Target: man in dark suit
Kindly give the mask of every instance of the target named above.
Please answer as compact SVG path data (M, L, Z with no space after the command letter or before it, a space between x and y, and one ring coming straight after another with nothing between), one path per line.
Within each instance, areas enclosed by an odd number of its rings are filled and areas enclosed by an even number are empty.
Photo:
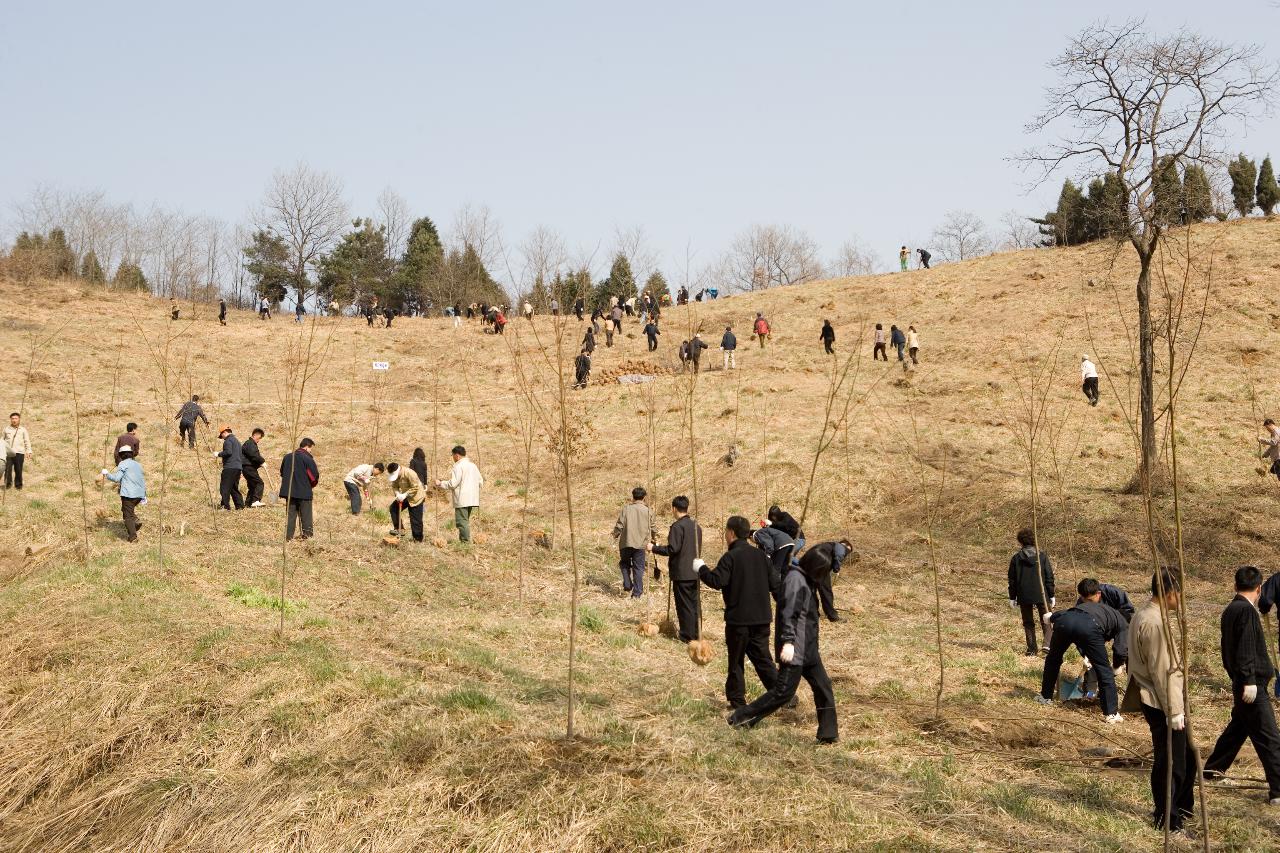
M1255 566L1242 566L1235 573L1236 596L1223 612L1221 619L1221 649L1223 665L1232 682L1233 704L1231 718L1203 767L1206 778L1218 778L1229 770L1245 740L1251 740L1267 778L1270 805L1280 805L1280 734L1267 692L1267 685L1275 675L1275 669L1268 655L1261 617L1257 609L1262 583L1262 573Z
M744 657L749 657L760 680L766 690L771 690L777 679L777 671L770 649L771 606L778 582L775 574L771 572L769 557L750 543L751 533L749 520L740 516L732 516L727 521L725 535L727 549L713 570L703 565L698 572L699 579L708 586L721 591L724 603L725 639L728 664L725 692L730 706L736 709L746 705Z
M699 638L700 601L697 569L695 562L699 556L702 544L702 532L700 526L688 515L689 501L686 496L680 495L672 498L671 505L675 520L669 529L667 545L650 545L649 549L656 555L668 557L669 578L672 584L677 618L679 639L686 643Z

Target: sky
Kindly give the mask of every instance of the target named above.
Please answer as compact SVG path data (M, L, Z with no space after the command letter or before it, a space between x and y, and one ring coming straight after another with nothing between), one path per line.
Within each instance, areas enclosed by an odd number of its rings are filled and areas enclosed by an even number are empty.
M69 189L102 189L109 198L244 221L275 171L301 162L341 178L354 214L372 214L377 195L388 185L445 229L461 205L489 205L511 246L540 224L560 231L570 246L607 254L615 229L643 225L669 279L678 280L689 256L695 267L709 262L741 231L754 224L787 224L810 233L829 257L854 236L888 264L902 243L919 246L949 210L975 211L995 233L1006 210L1039 215L1055 204L1061 180L1031 189L1029 176L1008 159L1035 141L1024 132L1052 79L1046 66L1074 32L1096 20L1145 16L1150 30L1190 29L1229 41L1252 42L1280 32L1280 8L1267 0L1037 3L673 2L457 2L281 0L203 2L10 2L0 18L0 230L14 232L14 205L42 183ZM1280 119L1273 115L1256 122L1238 141L1251 156L1280 151ZM1263 43L1268 58L1280 60L1280 44Z

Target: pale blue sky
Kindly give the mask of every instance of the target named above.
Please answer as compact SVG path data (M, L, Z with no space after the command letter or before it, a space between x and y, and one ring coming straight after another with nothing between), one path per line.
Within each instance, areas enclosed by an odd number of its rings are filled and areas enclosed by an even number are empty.
M1280 13L1270 2L1032 3L493 2L486 3L366 2L20 2L9 0L0 19L0 112L4 125L0 164L0 220L12 226L11 206L38 182L105 190L113 200L163 205L237 221L259 197L273 170L302 161L343 178L354 212L372 213L376 195L389 184L444 228L464 202L489 204L512 245L539 223L558 229L572 245L609 244L615 226L643 225L673 279L691 242L698 263L711 260L739 230L753 223L788 223L810 232L829 255L855 233L887 263L902 243L923 241L948 209L973 209L994 228L1003 211L1043 212L1055 201L1058 183L1025 196L1020 172L1004 159L1029 143L1021 128L1039 107L1047 64L1072 33L1096 18L1146 15L1151 29L1190 28L1233 41L1259 40L1280 31ZM1280 153L1280 121L1270 116L1239 143L1250 154Z

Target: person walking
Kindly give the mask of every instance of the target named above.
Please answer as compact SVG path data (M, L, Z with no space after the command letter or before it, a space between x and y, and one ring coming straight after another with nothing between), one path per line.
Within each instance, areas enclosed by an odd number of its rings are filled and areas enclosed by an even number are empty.
M13 487L20 491L23 487L23 471L25 462L32 454L28 429L22 425L20 412L12 412L9 417L9 423L0 435L3 444L5 457L4 470L4 489Z
M1085 578L1077 586L1079 601L1068 610L1049 614L1044 620L1051 628L1040 693L1036 699L1042 704L1052 704L1058 683L1063 657L1068 648L1074 644L1098 679L1101 707L1105 723L1122 723L1118 705L1115 672L1106 652L1106 642L1113 642L1114 668L1124 667L1128 654L1128 623L1119 612L1101 602L1101 591L1095 579Z
M226 326L227 305L224 298L219 298L219 321L221 326Z
M138 426L136 422L127 423L125 432L117 437L114 450L114 461L118 465L122 458L120 452L123 447L127 446L131 448L132 458L137 459L140 453L140 439L137 433Z
M835 354L833 347L835 340L835 333L833 328L829 319L824 319L822 328L820 334L820 339L824 345L825 353L833 355Z
M697 566L702 546L702 528L688 515L689 499L683 495L678 495L670 501L674 520L669 528L666 545L651 544L648 549L656 555L667 557L669 578L672 588L678 627L677 634L680 641L686 643L698 639L701 612Z
M895 325L891 325L890 334L890 342L895 348L897 352L897 360L904 363L904 349L906 342L905 334Z
M388 306L383 310L384 323L384 327L388 329L392 327L392 324L397 312L392 307Z
M656 321L651 318L643 328L644 333L647 339L648 351L652 352L657 350L658 346L657 337L661 334Z
M815 588L823 614L830 622L838 622L842 620L834 604L833 585L834 577L840 570L843 562L852 551L852 545L846 538L838 541L821 542L806 551L799 559L800 567L811 577L824 577L824 581L817 584Z
M656 522L650 509L645 502L648 492L642 487L638 486L631 491L632 501L624 505L612 531L612 537L618 544L623 593L634 599L640 598L643 593L646 552L657 537Z
M578 321L582 322L584 318L585 306L585 300L581 297L579 297L574 300L573 309L574 313Z
M427 461L424 448L418 447L414 450L408 467L418 476L421 484L425 487L429 482Z
M193 395L190 400L184 403L174 418L179 421L179 444L186 438L189 449L194 449L196 436L195 423L197 419L202 420L207 427L210 423L199 402L199 395Z
M363 501L369 498L369 488L373 480L384 473L387 466L382 462L358 464L348 472L342 481L349 500L351 515L358 515L362 512Z
M736 337L733 332L731 326L726 326L720 346L723 353L723 369L736 369L735 353L736 349Z
M690 356L690 342L684 339L678 347L678 356L680 363L681 372L683 373L689 368Z
M416 542L422 542L424 538L424 506L426 495L422 482L412 469L392 463L386 469L389 482L395 491L395 498L390 505L389 510L392 525L391 536L402 536L401 509L406 510L409 517L412 538Z
M930 269L930 264L931 254L926 250L920 247L917 251L920 264L924 269Z
M1171 651L1165 635L1165 613L1177 613L1181 592L1177 577L1165 568L1152 577L1152 599L1131 619L1129 635L1128 684L1121 707L1124 712L1140 711L1149 728L1153 749L1153 761L1150 778L1153 806L1152 820L1155 827L1162 830L1167 823L1170 832L1178 833L1193 814L1197 761L1196 751L1187 734L1184 698L1184 673ZM1172 775L1172 793L1166 787L1166 780ZM1166 811L1166 804L1170 800L1173 809Z
M1025 655L1031 656L1039 655L1038 632L1044 630L1042 622L1046 609L1051 610L1056 606L1054 572L1049 556L1037 550L1033 529L1025 528L1018 531L1016 538L1020 548L1010 559L1008 571L1008 595L1011 609L1020 610L1026 643Z
M455 515L455 524L461 542L471 542L470 521L480 502L480 490L484 482L483 476L476 465L467 458L465 447L458 445L451 450L453 463L449 479L438 481L437 487L450 491Z
M615 303L610 312L610 319L615 333L621 333L622 327L623 308Z
M1220 621L1222 662L1231 682L1233 702L1230 720L1204 764L1205 778L1220 778L1230 769L1246 739L1251 741L1262 766L1269 790L1268 801L1273 806L1280 805L1280 736L1267 688L1276 673L1268 652L1261 618L1257 606L1261 594L1262 574L1255 566L1241 566L1235 573L1235 597L1223 612Z
M882 359L887 362L886 337L882 324L877 323L875 327L874 334L873 360Z
M553 317L559 317L559 308L560 308L558 300L553 297L550 302L550 312Z
M694 337L689 343L689 358L692 364L694 373L699 373L700 369L700 361L701 355L704 350L708 349L708 345L702 341L699 333L695 333Z
M223 426L219 432L219 437L223 442L222 450L212 453L214 458L220 459L222 465L219 489L220 493L220 509L231 510L233 502L236 510L244 509L244 503L239 487L243 466L242 447L231 426Z
M596 347L595 333L592 327L588 326L584 333L584 336L580 347L581 351L591 355Z
M585 346L574 360L575 380L573 387L580 390L585 388L589 382L591 369L591 356Z
M832 744L838 741L838 722L835 696L831 680L822 661L819 648L819 622L816 590L829 580L823 574L829 569L820 561L811 561L808 566L803 563L790 565L783 579L780 595L781 602L774 646L780 666L772 685L768 686L767 692L749 704L736 708L727 721L734 728L751 728L793 700L802 678L808 683L813 694L818 723L817 738L819 743Z
M245 506L252 508L260 508L264 506L262 499L264 492L264 481L259 471L266 464L258 444L265 436L265 432L260 428L254 428L249 439L242 443L241 447L242 467L242 473L246 483Z
M757 337L760 349L764 349L766 340L771 336L771 327L767 320L758 312L754 321L753 328L753 334Z
M901 247L899 254L900 264L900 271L907 271L908 267L909 251L906 245Z
M314 440L304 436L296 450L284 456L280 466L280 485L279 497L287 501L286 541L295 539L295 529L300 525L301 529L300 542L314 537L313 516L313 490L319 481L319 470L313 456Z
M295 303L295 323L299 324L303 323L303 319L306 313L304 306L301 299L297 299Z
M132 447L126 445L119 450L121 457L114 472L103 467L100 474L106 479L118 484L122 516L128 543L137 542L138 532L143 523L137 519L136 508L146 500L145 480L142 466L133 457Z
M1081 366L1082 389L1091 406L1097 406L1100 399L1097 369L1087 354L1083 354Z
M267 296L260 296L258 302L258 313L260 320L266 320L270 319L270 304L266 297Z
M909 356L913 365L918 365L919 336L914 326L909 324L907 332L907 347Z
M523 304L523 313L526 320L532 322L534 314L534 310L532 304L526 300Z
M171 298L170 307L171 320L176 321L180 319L180 310L176 300L177 299Z
M749 658L765 690L773 690L778 676L769 647L772 601L777 588L768 557L750 543L751 531L748 519L732 515L727 521L724 536L726 550L712 570L703 564L698 572L699 579L707 586L721 592L724 604L725 639L728 670L725 685L725 695L730 706L735 710L746 706L744 660Z
M1259 444L1262 445L1261 458L1270 461L1267 471L1280 479L1280 428L1272 418L1266 418L1263 423L1263 427L1269 432L1267 437L1258 439Z

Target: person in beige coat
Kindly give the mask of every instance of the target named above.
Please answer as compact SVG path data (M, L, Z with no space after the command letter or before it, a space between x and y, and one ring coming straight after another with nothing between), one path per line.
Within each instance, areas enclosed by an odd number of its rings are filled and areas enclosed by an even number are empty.
M629 592L633 599L642 597L646 558L646 548L657 539L656 521L652 512L645 502L648 493L642 486L632 489L632 503L625 504L614 527L612 535L619 545L619 563L624 594Z
M454 462L449 479L438 481L437 486L450 491L455 513L455 524L459 533L459 541L471 542L470 520L474 510L480 505L480 489L484 481L478 467L466 457L466 448L460 445L452 448L452 457Z
M424 538L423 526L426 492L416 472L397 463L391 463L387 468L388 480L395 492L395 498L390 505L389 510L392 526L390 535L399 536L403 531L400 514L401 509L406 509L409 517L412 538L416 542L422 542Z
M1167 818L1171 832L1179 832L1194 810L1194 792L1198 762L1194 748L1187 736L1184 697L1184 675L1166 640L1164 622L1165 612L1177 612L1181 591L1176 576L1165 569L1152 578L1152 599L1133 616L1129 632L1129 682L1122 705L1123 712L1141 711L1150 729L1154 752L1150 783L1154 803L1153 821L1156 828L1162 828ZM1166 813L1166 781L1172 760L1172 813Z
M10 414L9 425L4 428L0 438L4 453L4 473L3 482L5 490L13 487L19 490L23 489L23 471L24 463L31 454L31 444L27 428L21 425L21 416L17 411Z

